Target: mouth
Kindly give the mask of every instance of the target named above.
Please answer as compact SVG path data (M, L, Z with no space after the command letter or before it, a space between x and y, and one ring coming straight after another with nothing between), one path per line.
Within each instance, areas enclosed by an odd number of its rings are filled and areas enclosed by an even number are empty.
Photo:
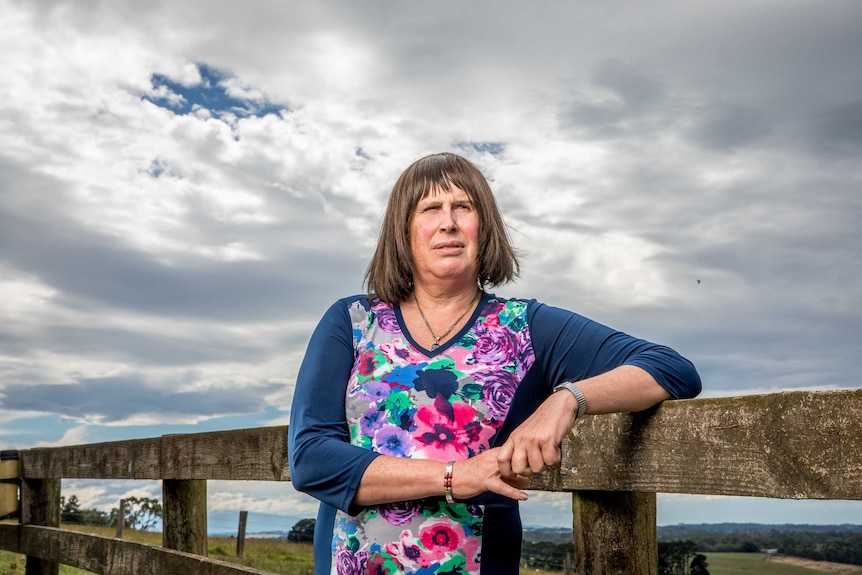
M433 249L443 251L450 250L461 249L465 246L462 242L452 241L446 241L435 245Z

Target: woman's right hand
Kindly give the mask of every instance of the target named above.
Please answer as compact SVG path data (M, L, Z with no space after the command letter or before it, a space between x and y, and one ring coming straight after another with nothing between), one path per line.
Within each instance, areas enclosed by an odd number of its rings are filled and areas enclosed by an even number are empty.
M382 455L375 458L366 468L353 499L355 505L366 506L438 496L442 495L445 463L437 460L421 459L409 459ZM511 478L503 478L497 462L499 448L493 448L469 459L458 461L453 464L452 483L453 497L460 500L467 499L485 492L492 492L517 500L527 500L527 495L523 490L530 480L526 477L514 474Z
M529 478L518 475L504 479L501 475L497 459L499 448L493 448L471 458L455 462L452 474L452 487L454 499L467 499L487 491L499 494L520 501L525 501L528 497L527 493L523 491L529 483Z

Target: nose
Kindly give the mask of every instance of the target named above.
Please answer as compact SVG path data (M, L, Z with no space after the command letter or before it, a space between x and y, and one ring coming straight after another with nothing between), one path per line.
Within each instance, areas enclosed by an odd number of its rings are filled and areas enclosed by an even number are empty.
M443 231L454 231L457 227L457 223L455 217L455 213L451 207L447 207L441 210L441 214L440 229Z

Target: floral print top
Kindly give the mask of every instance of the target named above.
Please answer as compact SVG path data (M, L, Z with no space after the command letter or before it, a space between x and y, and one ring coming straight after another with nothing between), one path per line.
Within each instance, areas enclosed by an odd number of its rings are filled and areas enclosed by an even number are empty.
M346 413L351 444L388 456L446 461L466 459L490 448L492 439L504 421L518 385L535 360L526 320L526 301L490 299L484 302L481 312L466 332L432 352L415 345L402 329L392 305L376 301L368 310L358 301L349 307L355 350L355 362L346 389ZM370 507L353 516L338 512L333 537L332 573L351 575L365 573L478 574L481 558L483 507L460 502L448 504L441 498Z

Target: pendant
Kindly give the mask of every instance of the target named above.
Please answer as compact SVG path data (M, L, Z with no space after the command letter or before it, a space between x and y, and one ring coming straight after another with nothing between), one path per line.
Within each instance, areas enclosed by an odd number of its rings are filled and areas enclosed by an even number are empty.
M436 350L440 347L439 344L435 343L431 345L431 351L435 351Z

